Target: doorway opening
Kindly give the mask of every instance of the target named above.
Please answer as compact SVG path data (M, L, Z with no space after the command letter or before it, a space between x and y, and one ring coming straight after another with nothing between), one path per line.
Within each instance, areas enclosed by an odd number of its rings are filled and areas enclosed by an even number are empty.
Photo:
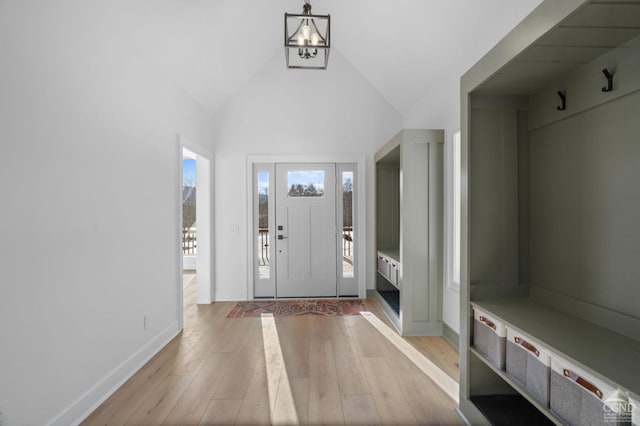
M212 223L213 201L212 180L213 175L211 157L198 150L188 147L181 143L180 148L180 254L179 317L182 325L185 304L207 304L213 301Z

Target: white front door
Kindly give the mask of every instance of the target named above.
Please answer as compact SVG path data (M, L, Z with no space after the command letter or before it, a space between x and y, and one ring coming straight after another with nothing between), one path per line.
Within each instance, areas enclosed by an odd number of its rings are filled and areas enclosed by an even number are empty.
M335 164L301 164L279 163L276 167L275 182L276 194L276 227L275 231L276 253L276 297L318 297L337 296L337 245Z

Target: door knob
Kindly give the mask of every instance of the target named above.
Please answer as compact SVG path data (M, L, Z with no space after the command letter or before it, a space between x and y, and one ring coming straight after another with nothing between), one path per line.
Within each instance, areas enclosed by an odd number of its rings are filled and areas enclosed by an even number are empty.
M278 235L277 238L278 240L282 240L287 238L287 237L282 235Z

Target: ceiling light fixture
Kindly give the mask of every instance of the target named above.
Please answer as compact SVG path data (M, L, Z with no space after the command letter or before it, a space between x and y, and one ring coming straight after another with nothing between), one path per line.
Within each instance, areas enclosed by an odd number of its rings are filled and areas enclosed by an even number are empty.
M310 12L312 7L309 0L304 0L303 10L302 14L293 14L285 13L285 52L287 67L294 69L326 69L328 61L330 45L330 15L314 15Z

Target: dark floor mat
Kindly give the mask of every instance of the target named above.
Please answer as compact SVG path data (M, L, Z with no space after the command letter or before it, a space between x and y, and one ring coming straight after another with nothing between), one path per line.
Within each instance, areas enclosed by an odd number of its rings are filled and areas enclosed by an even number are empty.
M489 395L485 396L475 396L470 399L490 422L493 426L526 426L553 425L553 423L533 405L523 397L519 395Z
M399 315L400 292L396 290L388 291L379 291L378 292L391 308Z

